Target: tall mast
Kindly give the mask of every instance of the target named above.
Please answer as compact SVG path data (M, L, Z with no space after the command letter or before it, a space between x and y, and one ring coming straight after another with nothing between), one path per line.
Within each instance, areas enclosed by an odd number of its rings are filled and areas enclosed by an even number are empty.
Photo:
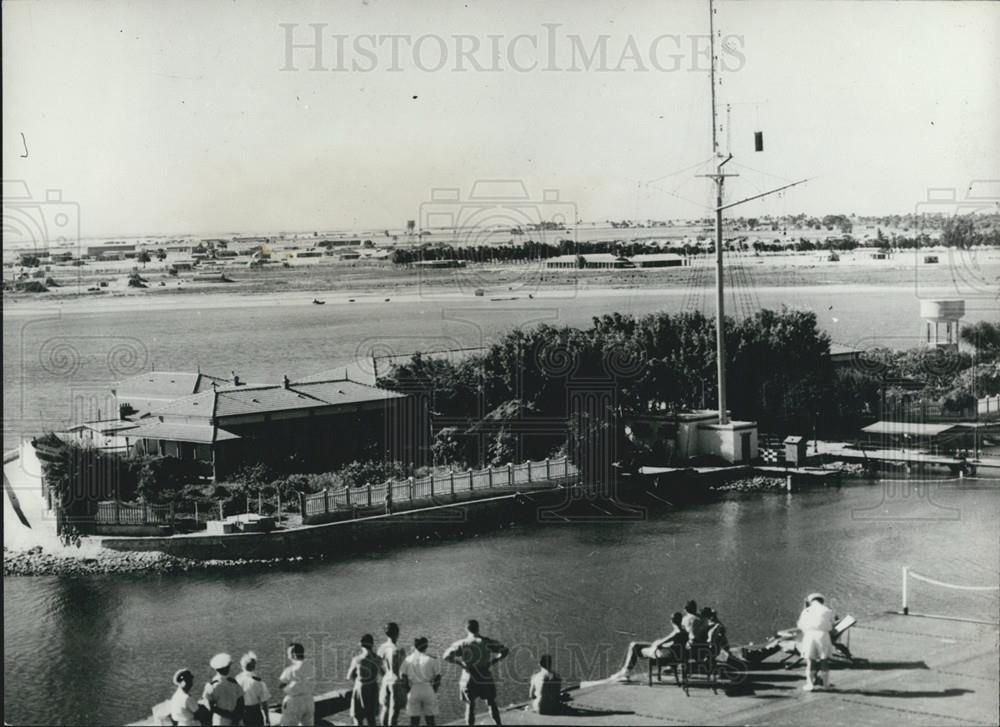
M717 161L715 174L697 175L713 179L716 186L715 226L716 280L716 324L718 421L721 426L729 423L727 410L726 393L725 338L724 322L725 316L723 262L723 210L785 190L808 181L807 179L800 180L727 204L723 200L724 178L740 176L736 174L723 174L723 166L732 159L732 153L727 151L725 158L719 153L716 93L716 68L717 60L715 47L714 0L708 0L710 19L710 49L711 63L710 72L711 94L712 138L713 154ZM729 125L727 119L727 135Z
M718 161L716 172L713 176L716 186L715 235L716 271L716 335L718 423L724 425L728 423L726 392L725 339L724 321L725 317L724 296L723 245L723 224L722 220L724 175L721 168L731 159L731 155L723 160L719 154L716 91L716 62L714 16L715 12L714 0L709 0L710 22L710 66L712 138L713 153Z
M718 154L717 131L717 115L716 104L715 53L714 8L714 0L709 0L710 22L710 73L711 95L712 137L712 146L713 154Z

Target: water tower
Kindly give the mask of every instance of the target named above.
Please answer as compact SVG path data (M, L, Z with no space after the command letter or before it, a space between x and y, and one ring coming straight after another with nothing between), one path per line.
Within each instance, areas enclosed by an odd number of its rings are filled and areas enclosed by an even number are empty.
M965 315L965 300L931 300L927 299L920 302L920 314L925 323L926 344L928 348L958 350L960 319Z

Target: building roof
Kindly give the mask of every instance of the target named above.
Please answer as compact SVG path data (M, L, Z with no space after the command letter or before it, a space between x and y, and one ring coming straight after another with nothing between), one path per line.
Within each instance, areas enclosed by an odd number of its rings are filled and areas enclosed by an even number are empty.
M81 423L70 428L66 431L77 431L85 429L89 429L104 434L130 429L138 426L135 422L127 420L114 419L112 420L100 420Z
M117 383L116 392L120 398L133 398L154 401L170 401L209 389L212 381L219 383L227 380L202 373L153 371L132 376Z
M936 424L889 421L880 421L863 428L862 431L872 434L883 434L900 436L904 435L928 437L936 437L946 433L950 434L968 431L968 427L961 424Z
M210 444L214 441L238 440L240 436L221 428L214 427L210 424L198 424L165 422L155 421L127 431L124 435L130 438L158 439L163 440Z
M290 389L304 393L322 400L329 404L349 404L405 398L405 394L368 385L348 379L332 379L319 381L299 382L290 384Z
M672 253L642 253L631 256L629 259L634 262L646 262L669 261L679 261L683 262L685 258L680 255Z
M286 389L283 385L257 386L227 386L180 398L159 409L157 414L177 416L221 417L269 413L294 410L404 398L405 395L348 380L332 380L290 383Z
M552 262L563 263L575 263L578 258L582 258L588 263L596 263L603 262L612 263L617 261L624 262L627 260L611 253L588 253L583 255L573 254L567 254L546 258L544 262L548 263Z

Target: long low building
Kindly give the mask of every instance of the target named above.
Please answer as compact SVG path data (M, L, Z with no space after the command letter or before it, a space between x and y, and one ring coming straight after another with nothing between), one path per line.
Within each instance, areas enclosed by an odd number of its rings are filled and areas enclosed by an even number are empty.
M571 254L557 256L544 260L544 268L549 269L609 269L634 267L628 259L608 253L591 253L579 255Z
M234 375L230 381L197 372L153 372L124 379L114 389L123 423L114 433L132 453L171 457L202 462L214 478L221 478L249 464L291 465L294 471L324 471L355 460L385 456L411 460L411 435L426 414L415 400L404 394L360 383L346 378L294 382L285 377L280 384L247 384ZM101 423L102 434L109 426Z
M544 260L545 269L608 269L631 268L681 267L689 264L689 260L683 256L672 253L647 253L637 254L630 257L619 256L609 253L592 253L578 255L572 254L562 255Z
M670 253L646 253L634 255L628 259L637 267L642 268L665 267L681 267L689 264L689 260L681 255Z

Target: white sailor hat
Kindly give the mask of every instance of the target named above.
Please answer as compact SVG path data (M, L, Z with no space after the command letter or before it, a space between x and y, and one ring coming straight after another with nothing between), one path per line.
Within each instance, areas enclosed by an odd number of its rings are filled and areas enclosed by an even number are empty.
M232 662L232 659L230 655L226 653L218 653L211 659L210 664L211 668L218 671L230 666Z
M252 651L249 651L243 655L240 661L241 667L246 670L246 666L252 661L255 662L257 661L257 657L256 653Z
M808 595L805 600L807 605L811 603L815 600L820 600L821 602L825 602L825 597L821 593L815 592Z

